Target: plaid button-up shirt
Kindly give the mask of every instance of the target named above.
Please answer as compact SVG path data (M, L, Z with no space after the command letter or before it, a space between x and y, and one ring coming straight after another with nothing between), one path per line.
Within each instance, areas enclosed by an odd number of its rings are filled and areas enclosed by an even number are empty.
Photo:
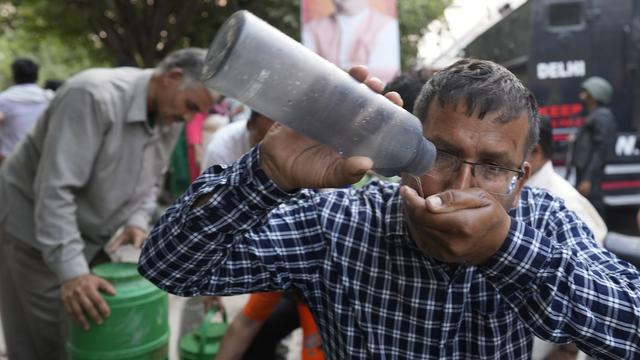
M556 198L541 190L524 188L518 206L510 211L511 226L503 247L483 266L449 266L421 253L407 233L398 184L373 183L360 190L340 190L322 193L304 190L292 195L282 191L260 170L257 147L228 168L214 167L205 172L161 218L145 243L139 266L141 274L161 288L178 295L189 296L209 294L226 295L286 289L297 291L309 306L319 326L327 358L337 359L521 359L529 357L533 334L557 342L575 341L581 349L601 359L640 359L640 276L636 269L597 246L588 228ZM213 195L202 207L193 208L194 201L204 194Z

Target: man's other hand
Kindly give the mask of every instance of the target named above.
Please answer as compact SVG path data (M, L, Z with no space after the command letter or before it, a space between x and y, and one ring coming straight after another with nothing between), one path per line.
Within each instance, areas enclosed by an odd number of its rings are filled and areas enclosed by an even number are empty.
M306 137L289 128L276 123L271 128L260 145L260 157L261 167L269 177L283 190L290 191L299 188L329 188L340 187L357 182L373 165L372 160L367 157L359 156L344 158L331 148ZM363 66L356 66L349 71L350 75L355 79L363 83L376 92L381 92L385 85L378 79L370 76L367 68ZM397 92L391 92L384 95L398 106L402 106L402 100Z
M107 304L98 291L101 290L111 295L115 295L115 289L110 283L103 279L90 274L86 274L71 279L64 282L61 288L61 300L67 313L71 316L72 320L82 326L85 331L91 329L86 315L90 316L99 326L102 323L103 319L111 315L111 311Z
M402 186L401 192L408 219L408 225L411 236L421 251L426 255L447 263L467 263L475 265L481 265L497 252L505 240L509 230L511 219L499 202L482 189L475 188L463 190L448 190L425 199L418 195L415 190L407 186Z
M221 297L217 296L204 296L203 301L204 311L205 313L209 311L215 305L217 313L218 312L224 312L225 310L224 304Z
M148 234L143 230L137 227L131 226L125 226L123 230L119 234L106 248L107 253L112 254L116 252L119 247L130 244L137 248L141 248L142 245Z
M591 193L592 184L591 181L586 180L582 180L578 185L577 189L580 194L586 197L588 197Z

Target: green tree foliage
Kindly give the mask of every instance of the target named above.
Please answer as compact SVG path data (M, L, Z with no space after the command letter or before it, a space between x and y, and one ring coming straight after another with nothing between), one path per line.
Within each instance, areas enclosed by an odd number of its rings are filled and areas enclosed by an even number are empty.
M405 71L416 65L417 49L418 42L426 32L428 24L432 21L442 17L444 11L452 2L452 0L397 0L400 24L401 42L401 59L402 67Z
M20 0L6 1L0 0L0 67L0 74L4 73L5 65L15 55L33 55L43 63L45 73L50 72L60 77L91 64L130 65L145 67L152 67L169 52L175 49L191 46L207 47L215 35L216 31L228 16L237 10L247 9L296 39L300 38L299 0L71 0ZM402 66L406 69L414 65L417 51L416 46L429 22L441 16L445 8L452 0L398 0L401 35ZM4 81L0 75L0 85Z
M4 2L0 1L0 90L4 89L12 84L10 65L16 57L29 57L41 65L39 77L39 82L41 86L46 80L53 79L63 80L81 70L91 67L112 65L105 56L88 41L77 41L77 39L86 40L86 33L84 37L77 35L73 38L62 38L54 34L45 32L33 32L27 24L38 23L42 21L35 18L33 13L29 7L22 6L18 3Z

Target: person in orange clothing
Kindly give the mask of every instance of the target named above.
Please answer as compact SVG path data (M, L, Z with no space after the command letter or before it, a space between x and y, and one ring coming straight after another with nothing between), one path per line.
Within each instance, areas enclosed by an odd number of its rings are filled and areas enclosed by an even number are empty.
M283 292L252 293L244 308L231 323L223 338L216 360L233 360L242 359L249 345L256 336L266 320L277 307L283 298ZM296 299L296 304L300 326L303 332L303 339L301 355L301 360L323 360L324 356L321 346L321 341L317 326L308 307L300 301Z

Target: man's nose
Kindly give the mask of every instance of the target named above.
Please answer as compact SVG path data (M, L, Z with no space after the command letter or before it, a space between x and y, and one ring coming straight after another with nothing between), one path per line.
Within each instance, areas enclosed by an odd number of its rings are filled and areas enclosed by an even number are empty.
M474 182L473 169L472 165L466 163L462 163L459 169L454 173L449 186L450 189L461 189L459 190L470 188L474 186Z

